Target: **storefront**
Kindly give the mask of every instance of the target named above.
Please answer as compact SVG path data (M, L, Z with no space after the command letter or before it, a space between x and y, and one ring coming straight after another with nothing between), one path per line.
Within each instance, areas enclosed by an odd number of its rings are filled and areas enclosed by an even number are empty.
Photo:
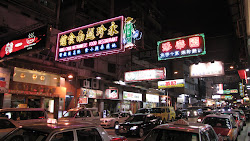
M8 92L10 79L10 72L12 72L8 69L4 68L0 68L0 108L6 108L10 106L7 106L11 104L7 101L11 101L10 100L4 101L4 99L10 99L8 95L4 94Z
M18 107L26 108L24 107L31 108L44 108L48 111L51 116L57 118L60 113L64 110L64 101L66 94L66 88L64 87L60 87L60 81L64 81L60 77L60 76L53 74L31 70L24 69L20 68L14 68L13 80L10 81L10 84L8 92L4 95L8 95L11 99L5 99L7 103L10 103L8 107L15 108L20 108Z
M95 108L99 107L100 100L103 99L103 91L99 90L88 89L84 88L81 88L77 90L77 92L78 102L77 107L82 107L84 106L88 108L97 107Z
M123 102L121 103L121 107L122 111L132 111L132 113L136 113L137 110L141 107L142 101L142 95L141 93L137 93L131 92L123 91Z
M143 102L143 108L154 108L159 106L159 95L153 94L146 94L146 102Z

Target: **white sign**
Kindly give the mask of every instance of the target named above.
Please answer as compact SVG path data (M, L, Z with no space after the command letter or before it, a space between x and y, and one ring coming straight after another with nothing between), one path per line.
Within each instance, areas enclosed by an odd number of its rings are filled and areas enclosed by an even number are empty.
M221 95L212 95L212 99L220 99L221 97Z
M185 83L185 80L183 79L177 79L173 80L169 80L163 81L158 81L158 88L160 89L169 88L180 87L184 87Z
M190 68L190 77L204 77L215 76L219 76L224 75L224 64L220 61L214 61L214 63L209 62L207 63L200 63L196 65L196 64L191 65Z
M124 91L123 94L123 100L129 100L142 101L142 94L138 93L128 92Z
M163 68L151 69L143 70L135 71L125 72L125 77L124 75L125 82L141 81L146 80L164 79L166 78L166 71L164 67Z
M159 103L159 95L150 94L146 94L146 102L150 102Z

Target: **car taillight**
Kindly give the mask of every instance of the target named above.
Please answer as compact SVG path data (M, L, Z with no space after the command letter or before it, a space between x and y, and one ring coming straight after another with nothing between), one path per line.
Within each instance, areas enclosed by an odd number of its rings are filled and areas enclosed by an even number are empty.
M227 135L228 136L230 136L232 131L232 129L230 129Z
M128 141L126 137L114 137L110 140L113 141Z

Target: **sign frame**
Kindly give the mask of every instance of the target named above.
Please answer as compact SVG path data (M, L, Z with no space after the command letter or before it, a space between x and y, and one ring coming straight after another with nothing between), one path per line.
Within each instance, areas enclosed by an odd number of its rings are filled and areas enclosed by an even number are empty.
M186 36L176 38L170 39L159 41L157 43L157 53L158 61L165 60L180 58L189 57L195 56L204 55L206 54L205 41L205 37L204 33L199 33L201 34L197 34ZM171 42L179 40L188 39L192 37L198 37L196 36L201 37L202 41L201 43L203 46L203 48L201 52L199 53L186 55L182 55L169 58L161 58L160 55L162 52L160 52L160 48L162 44L162 43ZM176 50L175 48L174 53ZM166 51L165 53L167 53Z
M121 16L117 17L101 21L87 25L76 28L62 32L58 33L57 40L56 53L55 60L58 61L66 61L82 59L98 57L98 56L102 56L112 54L121 53L119 52L124 52L125 50L122 40L123 40L123 32L124 20L124 16ZM74 56L62 58L59 58L59 49L63 49L59 47L60 43L60 38L62 35L69 34L73 32L76 32L82 30L88 29L88 28L104 24L106 24L113 21L117 21L120 20L121 22L119 34L117 34L121 37L117 37L121 39L117 41L119 43L120 47L120 48L110 50L110 51L105 50L105 51L89 53L90 54L81 54ZM62 48L67 50L65 52L69 49L67 48L71 48L70 51L74 49L76 45L68 45L70 46L66 46ZM77 45L81 45L85 43L89 44L89 42L83 42ZM80 49L86 48L88 47L83 47ZM101 40L103 39L98 39ZM95 47L94 45L93 47ZM92 43L92 40L91 41Z

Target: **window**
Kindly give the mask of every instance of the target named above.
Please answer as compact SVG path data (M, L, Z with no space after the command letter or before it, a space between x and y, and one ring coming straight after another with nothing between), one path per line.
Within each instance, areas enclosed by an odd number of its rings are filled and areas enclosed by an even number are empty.
M102 139L98 131L94 128L87 128L89 129L85 129L77 130L77 136L79 141L102 141Z
M83 111L79 111L76 117L77 118L81 117L85 117L85 112Z
M15 128L15 125L10 122L10 121L5 119L1 119L0 122L0 129L14 128Z
M116 73L116 65L111 63L108 63L108 72L112 73Z
M147 136L144 141L198 141L198 134L189 132L178 131L174 130L155 129L151 131Z
M94 68L94 59L92 58L88 58L90 59L84 59L84 64L83 65L87 67Z
M91 117L91 112L90 111L86 111L87 114L86 115L87 117Z
M201 132L201 140L204 141L208 141L208 137L206 132Z
M93 116L95 117L99 117L99 112L97 111L93 111Z
M207 132L210 139L210 141L217 141L217 136L213 129L209 127Z
M73 131L70 131L66 132L62 132L55 135L53 137L51 140L52 141L74 141Z

